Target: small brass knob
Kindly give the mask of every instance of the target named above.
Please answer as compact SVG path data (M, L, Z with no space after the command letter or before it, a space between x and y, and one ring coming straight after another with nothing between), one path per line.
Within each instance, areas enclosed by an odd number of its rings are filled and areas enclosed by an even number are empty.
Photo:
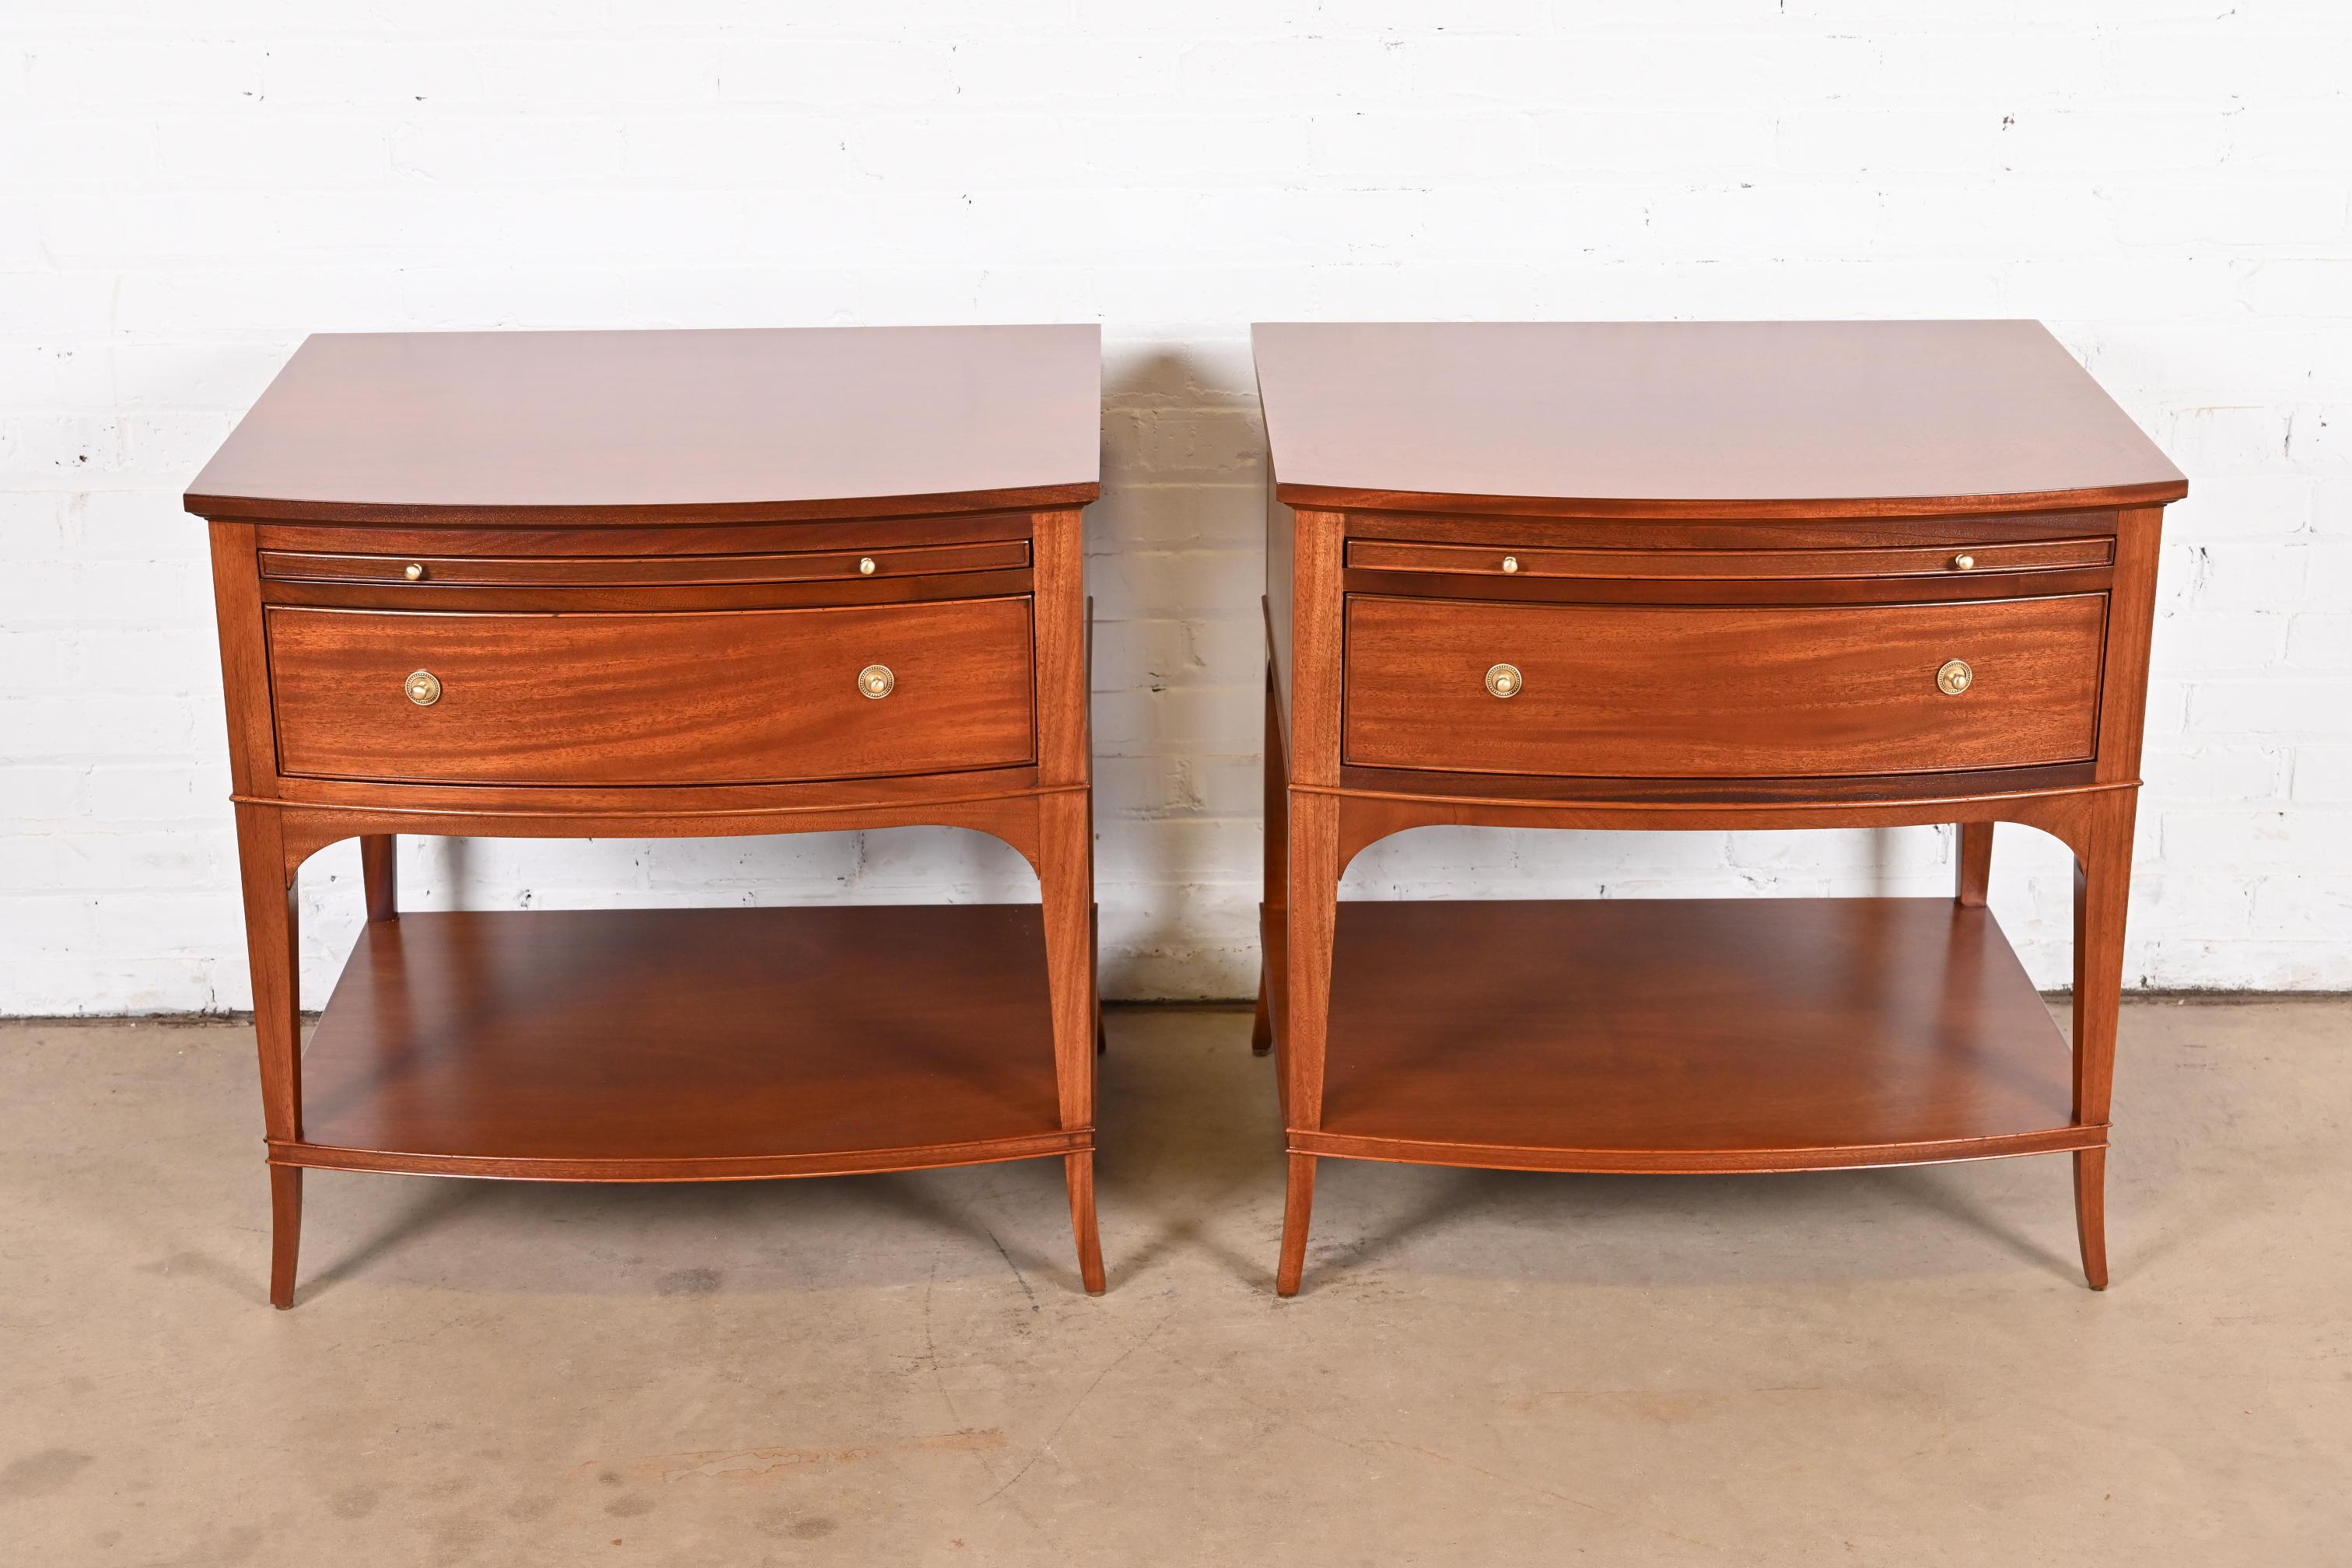
M419 581L425 577L426 570L421 563L410 563L404 568L404 576L410 582Z
M1956 571L1971 571L1976 563L1973 555L1967 553L1959 553L1952 559L1951 565Z
M1961 695L1971 689L1973 682L1973 671L1969 663L1959 659L1952 659L1944 663L1937 671L1936 682L1939 689L1947 695L1955 696Z
M877 700L889 696L895 688L895 675L887 666L877 664L863 668L857 678L858 689L865 697Z
M405 679L404 688L405 694L412 702L419 706L430 706L437 702L443 695L443 685L439 679L428 670L420 669L411 673Z
M1523 675L1516 666L1507 663L1498 663L1489 668L1485 678L1485 688L1495 697L1507 700L1517 695L1523 688Z
M863 556L858 560L857 568L861 575L871 575L877 571L877 563L871 556Z
M1501 570L1507 574L1516 574L1519 569L1519 563L1516 555L1507 555L1501 561Z

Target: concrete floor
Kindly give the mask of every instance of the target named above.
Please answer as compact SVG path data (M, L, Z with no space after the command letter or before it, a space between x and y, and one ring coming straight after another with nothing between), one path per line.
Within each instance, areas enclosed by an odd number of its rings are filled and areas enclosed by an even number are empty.
M1105 1299L1077 1292L1057 1164L682 1189L569 1187L312 1173L299 1305L281 1315L264 1303L268 1212L249 1036L236 1026L15 1025L0 1028L0 1554L24 1564L1208 1563L2345 1563L2352 1538L2352 1001L2130 1005L2119 1077L2110 1292L2080 1283L2063 1156L1895 1172L1719 1178L1559 1177L1326 1163L1306 1294L1282 1303L1269 1290L1282 1199L1269 1066L1248 1056L1244 1012L1115 1012L1103 1076Z

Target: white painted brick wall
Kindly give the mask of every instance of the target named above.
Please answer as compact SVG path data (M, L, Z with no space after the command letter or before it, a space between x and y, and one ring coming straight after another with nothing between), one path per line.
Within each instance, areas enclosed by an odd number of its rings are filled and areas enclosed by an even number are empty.
M243 1006L247 997L202 531L175 496L298 340L308 331L1076 320L1107 325L1106 499L1092 515L1105 957L1111 995L1244 995L1255 983L1261 471L1245 327L1253 318L2023 315L2043 317L2194 479L2167 545L2129 964L2136 984L2352 987L2352 9L2337 0L1663 1L1601 6L1535 0L1270 0L771 3L501 0L7 0L0 31L0 1012L66 1013ZM1020 897L1028 879L1007 851L940 832L681 844L409 843L407 896L437 906ZM1924 829L1838 835L1578 836L1430 831L1376 847L1351 878L1363 894L1937 891L1950 847ZM2045 983L2063 975L2069 879L2056 847L2015 828L2000 838L1994 900ZM341 846L306 876L306 971L315 1002L357 920L356 853Z

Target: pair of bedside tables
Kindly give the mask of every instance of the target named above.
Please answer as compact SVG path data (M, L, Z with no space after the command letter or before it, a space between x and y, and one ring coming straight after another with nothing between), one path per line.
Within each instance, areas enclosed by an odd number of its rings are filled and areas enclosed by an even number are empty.
M1257 1047L1276 1052L1290 1175L1276 1288L1299 1287L1318 1160L1330 1157L1580 1172L1793 1170L2071 1152L2085 1274L2104 1286L2104 1164L2159 513L2186 483L2073 361L2032 322L1262 326L1255 343L1269 445L1266 899ZM1046 327L320 336L307 342L188 493L210 526L273 1201L272 1302L291 1304L306 1168L612 1182L740 1179L1062 1158L1084 1286L1104 1288L1094 1200L1096 971L1082 508L1098 495L1099 334ZM770 834L914 824L965 826L1012 843L1038 875L1038 905L402 914L394 888L394 836L630 837ZM1690 829L1959 824L1955 899L1389 903L1339 900L1349 859L1385 835L1441 823ZM2079 866L2071 1051L1983 904L1994 820L2030 823L2067 843ZM292 888L305 858L358 837L370 920L303 1052Z

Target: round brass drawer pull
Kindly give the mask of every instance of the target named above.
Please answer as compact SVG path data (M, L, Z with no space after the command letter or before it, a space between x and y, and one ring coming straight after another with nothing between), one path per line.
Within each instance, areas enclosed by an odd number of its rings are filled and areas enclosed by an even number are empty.
M1519 569L1519 563L1517 558L1514 555L1507 555L1501 561L1501 570L1507 574L1517 574Z
M873 575L877 569L877 563L871 556L863 556L858 560L857 568L861 575Z
M443 685L439 679L428 670L420 669L411 673L406 679L404 685L404 693L411 701L419 706L430 706L437 702L443 695Z
M1956 570L1963 572L1972 570L1976 563L1974 556L1968 553L1959 553L1952 559L1951 565Z
M876 664L867 666L860 671L857 679L858 689L866 698L877 700L889 696L895 688L895 674L885 665Z
M404 575L406 580L413 582L422 580L426 574L426 568L421 563L410 563L404 568Z
M1517 695L1523 688L1523 674L1516 666L1507 663L1498 663L1489 668L1485 678L1485 688L1495 697L1507 700Z
M1936 684L1945 695L1957 696L1969 691L1973 684L1973 672L1969 664L1961 659L1952 659L1944 663L1936 673Z

